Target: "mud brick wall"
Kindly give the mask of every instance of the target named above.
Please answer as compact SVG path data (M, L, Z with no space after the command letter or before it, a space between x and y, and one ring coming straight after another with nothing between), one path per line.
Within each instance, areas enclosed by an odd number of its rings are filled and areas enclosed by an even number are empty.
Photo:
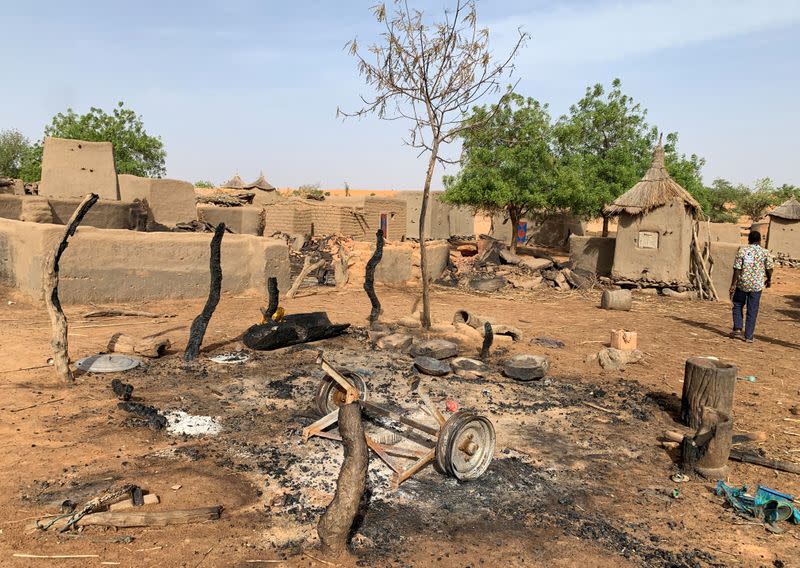
M769 227L767 242L767 246L774 255L780 254L785 255L792 259L800 259L800 221L784 219L772 216Z
M210 233L149 233L121 230L80 227L64 253L60 268L60 297L66 303L108 302L174 298L202 298L207 296L209 287ZM53 250L63 235L64 226L0 219L0 280L41 301L44 276L44 260ZM288 290L290 282L288 247L283 241L247 235L225 234L222 249L223 292L239 292L250 289L265 291L268 276L276 276L282 292Z
M234 207L222 207L209 204L199 204L197 208L198 219L203 220L215 226L223 221L229 229L238 234L246 234L259 236L263 235L264 229L262 222L262 208L250 206Z
M112 144L108 142L96 142L48 137L44 139L41 180L38 188L39 196L68 198L82 197L89 193L97 193L102 199L120 200Z
M48 215L39 221L65 225L82 200L77 198L46 198L34 196L16 195L0 195L0 218L21 220L26 204L36 203L49 205ZM100 199L95 204L83 220L83 225L99 228L114 229L135 229L135 212L139 209L134 203Z
M374 237L374 233L380 228L380 222L381 214L386 214L388 223L388 231L385 237L388 240L400 240L406 235L407 225L407 208L405 200L370 196L365 198L363 214L368 228L365 238L369 240Z
M573 263L573 267L590 271L600 276L610 276L614 259L615 238L611 237L592 237L572 235L569 240L570 259Z

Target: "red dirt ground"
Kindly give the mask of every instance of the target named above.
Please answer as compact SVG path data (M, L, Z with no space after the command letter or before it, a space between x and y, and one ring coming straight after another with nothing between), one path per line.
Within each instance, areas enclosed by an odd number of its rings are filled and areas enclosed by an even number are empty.
M713 355L738 364L740 375L755 375L758 381L737 383L734 430L767 432L767 440L759 445L770 458L800 462L800 418L789 411L800 402L800 271L778 269L774 287L764 295L755 345L727 339L730 315L728 305L637 295L631 312L601 311L598 292L556 292L548 289L527 293L474 295L435 286L432 309L436 320L449 322L455 309L466 308L522 329L525 341L501 344L497 362L507 353L532 352L550 356L552 384L520 385L495 373L477 385L446 379L429 380L436 401L450 396L491 416L498 430L497 466L474 486L453 484L429 468L403 486L402 500L379 495L353 542L364 566L668 566L663 554L678 554L676 566L796 566L800 528L776 535L731 513L713 493L713 483L698 479L678 485L670 481L675 459L656 442L663 429L682 430L669 412L680 394L685 360L694 355ZM103 351L112 333L165 334L174 341L172 353L129 378L147 404L201 409L232 425L230 438L211 440L176 438L135 425L117 406L104 375L82 375L72 388L58 384L51 367L17 370L42 365L49 356L49 323L45 310L9 289L0 289L0 488L0 564L7 566L258 566L254 561L281 560L275 566L325 566L314 549L316 512L332 497L328 491L339 470L324 466L313 480L300 479L294 493L302 498L307 515L289 514L275 504L277 470L220 458L243 440L258 445L281 444L300 455L299 467L312 466L315 453L342 451L328 442L299 443L298 424L303 425L315 380L305 375L297 379L295 397L272 396L259 389L296 366L303 369L302 352L278 351L254 358L242 373L203 362L200 372L182 371L179 361L190 323L204 302L193 300L131 305L126 307L178 314L170 319L127 318L81 319L90 306L66 306L73 359ZM90 527L70 537L30 529L33 520L55 512L61 500L95 496L114 481L135 482L162 497L161 510L223 503L225 510L220 521L178 527L114 530ZM224 296L208 328L204 352L230 350L244 329L259 318L259 295ZM364 325L370 308L361 290L325 290L286 301L287 312L327 310L332 320ZM636 329L645 360L622 371L606 371L584 359L608 342L610 329ZM800 476L731 461L727 480L800 494ZM321 344L342 362L352 356L366 367L379 360L364 341L352 335ZM417 290L379 288L387 323L409 314ZM485 502L521 509L521 517L485 508L469 516L470 498L492 493ZM532 489L514 501L502 500L517 475L530 475ZM551 486L568 488L570 498L539 501L535 488ZM49 555L94 554L96 559L23 560L14 553ZM564 340L566 348L554 350L527 345L529 339L540 335ZM613 413L603 413L580 403L582 395ZM175 459L175 454L197 450L198 459ZM114 542L125 534L136 538L132 543ZM373 473L385 466L372 460ZM554 408L547 403L563 396Z

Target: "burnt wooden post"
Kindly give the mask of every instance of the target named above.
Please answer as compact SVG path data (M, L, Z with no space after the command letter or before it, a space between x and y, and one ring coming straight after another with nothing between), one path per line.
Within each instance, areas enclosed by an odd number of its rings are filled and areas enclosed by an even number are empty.
M268 323L276 312L279 305L279 292L276 277L268 277L267 283L268 305L265 311L262 307L262 323Z
M682 443L682 454L683 470L688 471L694 470L704 477L711 479L724 476L732 445L732 429L733 423L729 414L704 405L701 410L701 423L694 437L684 436Z
M706 357L692 357L686 361L681 403L680 417L682 422L689 427L696 429L700 427L702 420L701 413L705 405L731 416L737 375L737 367L732 364Z
M372 256L366 265L365 276L364 289L370 300L372 307L369 319L370 324L376 322L381 312L381 305L374 288L374 278L376 268L382 258L384 243L383 231L379 228L376 234L376 248Z
M211 251L210 258L210 271L211 277L209 295L206 303L201 313L193 320L186 349L184 353L184 361L191 361L197 358L208 324L220 299L222 278L221 259L221 242L227 226L223 223L219 223L216 228L210 244Z
M484 335L483 342L480 354L480 359L484 361L488 359L490 347L492 346L494 334L493 331L492 326L487 320L484 324Z
M52 331L51 344L55 369L58 375L65 383L70 384L74 382L74 377L69 365L67 320L63 312L58 294L59 274L59 264L61 256L67 247L69 237L74 235L81 222L90 209L99 198L97 194L92 193L85 196L68 221L62 238L53 254L48 259L46 267L46 274L43 291L47 310L50 318Z
M357 401L340 407L338 413L338 425L344 448L344 458L338 479L335 495L319 522L317 528L323 551L334 556L346 555L348 538L365 489L369 456L369 452L361 418L361 406Z

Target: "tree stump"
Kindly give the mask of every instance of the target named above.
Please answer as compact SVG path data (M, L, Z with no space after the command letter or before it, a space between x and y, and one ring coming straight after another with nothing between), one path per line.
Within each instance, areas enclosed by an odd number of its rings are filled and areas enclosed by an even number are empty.
M682 442L682 461L684 471L694 471L708 479L725 477L726 465L730 455L732 442L732 429L733 423L729 414L704 405L701 410L702 421L694 437L685 436Z
M701 411L705 405L731 416L737 375L737 366L715 359L703 357L691 357L686 362L681 404L680 418L682 423L696 430L702 423Z
M333 499L318 523L317 529L321 542L323 552L334 557L341 557L347 555L347 544L352 525L357 513L365 488L369 456L369 452L361 419L361 407L358 401L340 406L338 416L338 425L344 448L344 459L337 482L337 488Z
M604 291L601 297L601 308L605 309L614 310L629 311L632 306L632 296L630 290L626 290L608 290Z

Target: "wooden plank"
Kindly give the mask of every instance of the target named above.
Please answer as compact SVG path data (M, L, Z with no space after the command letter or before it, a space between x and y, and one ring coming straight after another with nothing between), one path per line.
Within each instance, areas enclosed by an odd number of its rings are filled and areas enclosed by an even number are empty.
M219 506L205 507L159 512L102 512L86 515L79 521L79 525L84 526L93 525L123 527L165 526L179 524L187 524L219 519L223 507Z
M401 483L413 475L424 467L435 458L435 448L432 448L421 458L405 471L397 473L393 478L392 482L393 488L397 489Z
M378 415L391 418L413 428L434 436L438 436L439 430L438 428L431 427L411 419L405 417L397 413L381 407L367 401L362 401L361 404L364 409Z
M418 391L418 395L422 402L424 407L439 424L441 426L445 425L446 420L442 414L436 406L432 402L425 392L420 388Z
M321 351L317 358L317 362L325 372L339 384L346 392L346 398L345 403L350 403L360 399L360 394L356 388L344 377L324 359Z
M398 473L403 469L395 463L391 459L386 453L383 449L380 444L373 440L368 436L366 436L366 441L368 446L394 471Z
M306 441L312 436L318 434L324 429L336 422L338 419L338 415L339 409L337 409L303 429L303 440Z

